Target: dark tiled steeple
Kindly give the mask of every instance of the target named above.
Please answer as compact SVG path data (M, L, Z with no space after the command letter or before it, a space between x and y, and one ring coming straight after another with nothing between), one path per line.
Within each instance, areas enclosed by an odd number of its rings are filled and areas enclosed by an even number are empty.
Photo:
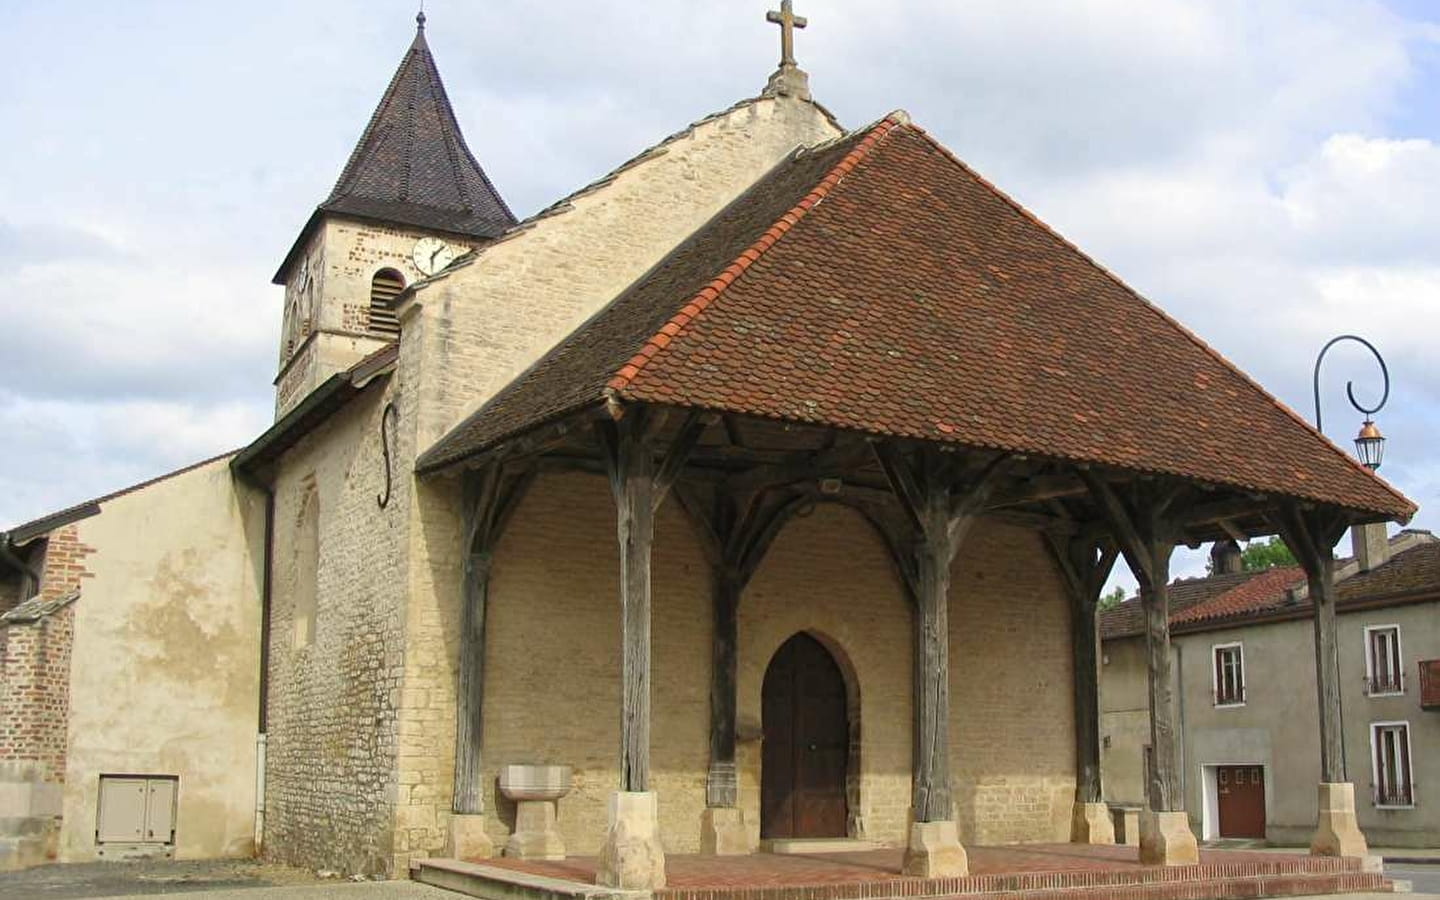
M425 16L417 16L417 33L327 201L320 205L322 210L488 238L496 236L517 221L466 145L425 36Z

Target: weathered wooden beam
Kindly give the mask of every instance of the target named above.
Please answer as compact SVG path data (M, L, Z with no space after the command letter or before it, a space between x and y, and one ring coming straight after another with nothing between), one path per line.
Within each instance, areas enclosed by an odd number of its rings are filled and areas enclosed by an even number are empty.
M1005 461L1002 457L988 462L969 483L959 483L954 458L925 445L907 455L896 445L884 443L875 446L876 457L892 484L893 491L917 528L913 546L915 589L915 747L913 755L912 812L915 823L945 822L954 818L949 771L949 709L948 622L950 571L955 554L995 489Z
M691 411L688 415L664 456L655 477L654 502L658 508L685 467L688 460L711 420L710 417L698 411Z
M1085 495L1088 491L1087 485L1072 475L1050 475L1023 480L1002 490L997 490L987 504L987 510L996 510L1011 506Z
M646 406L626 406L619 421L602 421L596 425L596 436L605 460L617 512L617 534L621 562L622 682L620 789L624 792L647 792L649 788L651 709L651 560L657 504L655 452L651 442L656 420Z
M457 673L455 767L452 812L462 815L478 815L484 812L483 739L483 708L485 681L485 646L489 592L494 549L535 475L532 469L510 474L499 464L464 476L463 494L465 551L461 602L460 655Z
M1274 517L1281 536L1306 573L1313 612L1322 781L1328 783L1348 782L1342 729L1338 637L1335 602L1335 562L1333 548L1343 535L1347 521L1341 513L1323 508L1305 508L1297 502L1280 504Z
M1145 625L1148 691L1153 765L1148 794L1150 809L1158 812L1183 811L1184 805L1172 682L1172 659L1169 626L1169 599L1170 559L1181 532L1186 510L1176 508L1187 486L1153 479L1131 485L1131 500L1123 499L1113 486L1088 469L1078 473L1090 488L1092 497L1103 513L1117 545L1139 583Z
M1065 539L1053 534L1046 534L1046 545L1061 574L1070 602L1072 617L1072 650L1074 677L1077 802L1098 803L1102 801L1099 693L1099 667L1098 600L1118 555L1118 549L1109 540Z
M784 486L803 481L814 482L824 477L839 475L855 470L871 460L871 450L865 442L852 441L826 450L793 453L790 458L782 462L758 465L729 479L730 488L738 492L745 492Z

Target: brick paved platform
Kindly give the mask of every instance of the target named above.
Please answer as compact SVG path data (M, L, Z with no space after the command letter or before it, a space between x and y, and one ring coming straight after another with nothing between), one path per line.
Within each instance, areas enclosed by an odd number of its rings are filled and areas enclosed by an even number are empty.
M1166 868L1140 865L1135 847L1095 847L1055 844L968 848L971 874L963 878L926 880L900 875L902 851L897 849L806 856L758 854L746 857L667 856L668 888L656 893L656 900L877 900L963 896L970 900L1004 897L1025 900L1227 900L1243 898L1390 891L1390 881L1352 861L1263 852L1202 850L1200 866ZM601 900L611 893L594 885L595 859L576 856L562 861L523 861L503 858L470 863L425 859L416 866L415 878L476 896L536 900Z

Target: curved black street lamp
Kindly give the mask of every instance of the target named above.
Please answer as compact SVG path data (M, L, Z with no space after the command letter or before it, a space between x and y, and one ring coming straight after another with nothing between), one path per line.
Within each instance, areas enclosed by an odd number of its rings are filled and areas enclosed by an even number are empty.
M1353 388L1353 382L1347 382L1346 390L1349 401L1355 409L1366 416L1355 442L1356 453L1361 463L1375 471L1380 467L1383 458L1385 439L1371 417L1384 407L1388 399L1390 384L1387 366L1376 348L1368 341L1355 335L1346 334L1334 338L1327 342L1317 357L1314 369L1313 382L1316 429L1323 432L1319 387L1320 368L1324 358L1331 347L1342 341L1355 341L1365 346L1374 356L1379 364L1383 379L1384 388L1379 402L1373 407L1366 407L1357 400Z

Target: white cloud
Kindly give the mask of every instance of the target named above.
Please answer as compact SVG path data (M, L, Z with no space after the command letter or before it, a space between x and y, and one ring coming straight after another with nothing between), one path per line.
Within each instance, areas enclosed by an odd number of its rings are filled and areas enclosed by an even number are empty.
M1396 132L1394 121L1425 121L1412 107L1436 102L1414 80L1440 29L1400 17L1378 0L971 0L810 0L798 49L818 97L854 126L902 105L943 142L1309 417L1312 356L1329 335L1353 331L1374 339L1392 364L1396 390L1382 419L1393 453L1385 471L1427 507L1440 505L1440 378L1429 363L1440 275L1433 237L1440 226L1440 135ZM7 21L16 37L0 64L0 118L26 124L21 138L0 143L0 256L11 288L2 298L7 354L0 409L12 463L0 480L0 524L242 443L268 418L280 301L267 278L311 209L328 191L410 37L409 13L378 1L254 2L239 13L198 6L178 16L159 0L105 6L21 1ZM429 37L472 147L519 214L531 213L686 123L758 90L775 62L776 39L757 4L674 4L659 11L630 3L508 0L482 4L431 2ZM1326 416L1343 442L1354 425L1342 397L1347 378L1363 396L1376 377L1363 355L1337 351L1326 370ZM52 35L64 33L66 65L54 65Z

